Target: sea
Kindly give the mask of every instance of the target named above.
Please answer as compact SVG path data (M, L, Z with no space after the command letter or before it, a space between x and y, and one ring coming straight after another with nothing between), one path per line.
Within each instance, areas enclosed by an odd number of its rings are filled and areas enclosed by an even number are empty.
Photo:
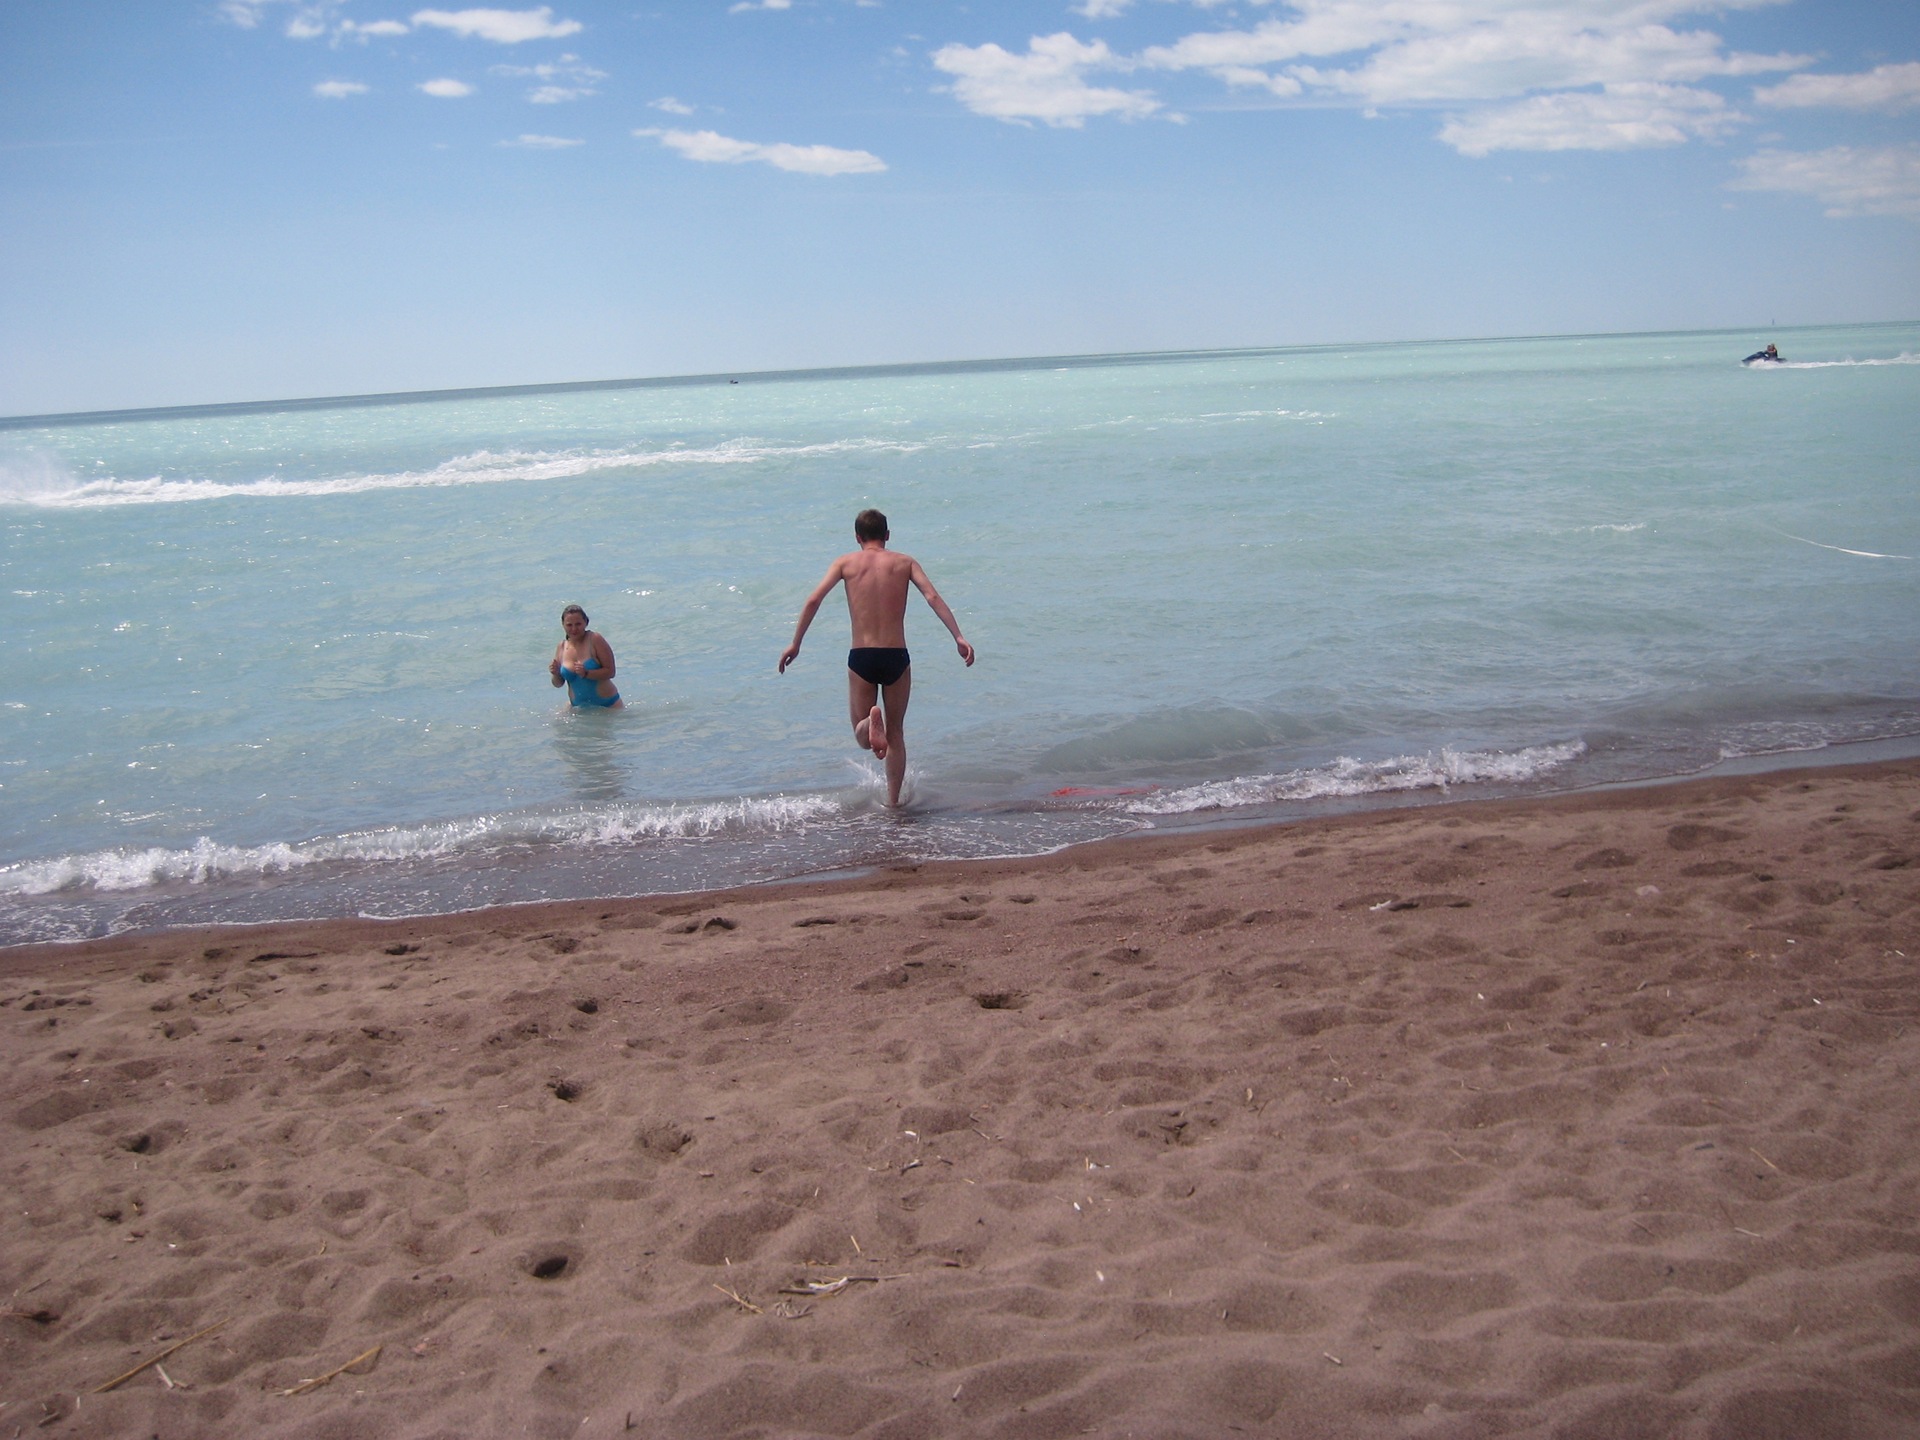
M0 420L0 945L71 940L174 926L441 913L497 904L685 892L970 857L1031 855L1130 833L1663 780L1726 766L1920 752L1920 323L1064 357L351 398ZM969 669L930 610L912 598L908 804L889 811L878 765L853 745L847 716L844 605L829 598L790 671L776 672L802 602L871 505L952 606L979 658ZM547 670L571 602L614 647L624 710L569 710ZM1786 363L1746 368L1740 358L1771 338Z

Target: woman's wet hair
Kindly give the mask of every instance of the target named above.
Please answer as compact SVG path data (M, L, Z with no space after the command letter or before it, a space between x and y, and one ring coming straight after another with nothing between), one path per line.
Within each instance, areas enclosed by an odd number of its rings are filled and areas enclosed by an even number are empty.
M869 508L859 513L854 520L854 532L857 541L864 542L876 540L885 542L889 537L889 530L886 518L882 512Z
M575 613L579 614L584 624L590 624L590 620L583 608L577 604L570 604L563 608L560 618L563 624L567 616Z

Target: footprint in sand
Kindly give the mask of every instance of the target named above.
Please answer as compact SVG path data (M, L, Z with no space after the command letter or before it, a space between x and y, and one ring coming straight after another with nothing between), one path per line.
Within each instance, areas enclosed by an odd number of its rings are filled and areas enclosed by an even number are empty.
M1607 869L1624 868L1637 863L1639 857L1616 847L1606 847L1595 851L1575 862L1573 869L1577 872L1593 869Z
M711 1031L730 1026L755 1026L775 1023L788 1017L792 1009L790 1005L764 997L753 997L721 1006L701 1022L701 1029Z
M1694 850L1710 844L1727 843L1741 838L1738 832L1710 825L1689 822L1671 826L1667 833L1667 842L1670 848L1680 851Z
M1509 1306L1520 1288L1511 1277L1499 1271L1450 1272L1412 1271L1391 1278L1373 1291L1369 1309L1378 1318L1416 1330L1437 1329L1460 1318Z
M635 1134L635 1145L643 1153L657 1160L665 1160L677 1155L695 1139L692 1131L672 1121L655 1120L642 1123Z
M1572 1278L1572 1289L1581 1296L1611 1304L1651 1299L1669 1288L1698 1295L1721 1294L1739 1287L1751 1277L1749 1268L1736 1262L1691 1259L1634 1251L1595 1255L1579 1265Z
M682 1256L693 1264L719 1266L752 1258L768 1238L799 1217L802 1212L770 1200L760 1202L745 1209L715 1215L706 1220L682 1248Z

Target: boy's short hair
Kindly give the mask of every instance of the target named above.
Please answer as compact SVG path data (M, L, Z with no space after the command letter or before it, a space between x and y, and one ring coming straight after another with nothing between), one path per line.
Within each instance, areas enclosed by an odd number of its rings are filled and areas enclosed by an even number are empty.
M861 512L856 516L854 524L854 533L857 540L863 543L869 541L886 541L890 534L886 517L876 509L869 508Z

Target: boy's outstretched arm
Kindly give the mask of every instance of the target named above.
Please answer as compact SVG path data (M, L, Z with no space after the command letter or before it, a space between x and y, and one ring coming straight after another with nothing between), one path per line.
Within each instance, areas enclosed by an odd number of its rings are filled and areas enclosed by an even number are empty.
M829 569L824 579L811 593L803 604L792 640L779 659L778 670L781 675L799 654L804 636L826 597L843 578L840 563L837 559Z
M970 667L974 663L975 653L971 644L966 640L952 611L935 588L921 565L916 559L910 573L911 582L922 594L933 611L946 627L955 640L958 652L966 665Z

